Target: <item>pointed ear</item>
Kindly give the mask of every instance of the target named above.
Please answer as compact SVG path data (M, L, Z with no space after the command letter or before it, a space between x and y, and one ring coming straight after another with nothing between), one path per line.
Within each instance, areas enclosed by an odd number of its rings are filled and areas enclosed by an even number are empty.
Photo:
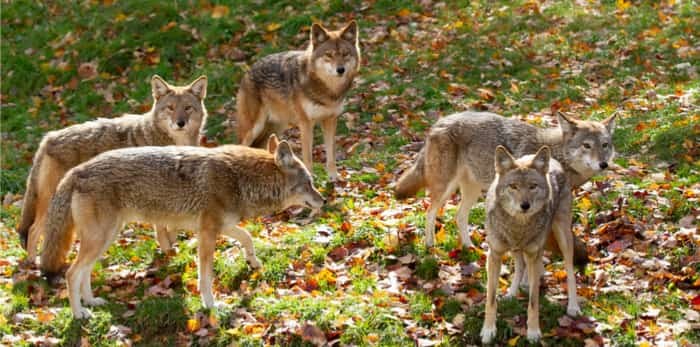
M317 23L313 23L311 29L311 41L313 46L315 47L321 44L329 39L329 36L327 30L321 25Z
M353 20L344 28L341 34L341 37L345 40L355 43L357 42L358 36L358 28L357 24L355 20Z
M495 156L495 169L498 174L502 174L512 169L515 165L515 160L510 153L505 147L499 145L496 149Z
M191 93L198 97L201 100L205 99L207 91L207 86L208 80L206 75L203 75L191 83L188 87Z
M550 148L547 146L542 146L538 151L532 161L530 165L533 168L544 175L548 172L549 168L549 164L551 156Z
M608 131L611 135L614 133L615 121L617 117L617 111L610 116L602 121L600 122L606 127Z
M294 161L294 155L292 150L289 144L285 140L278 143L275 153L275 161L277 165L283 168L290 167Z
M153 96L156 100L169 93L171 89L170 85L163 80L160 76L154 75L151 80L152 92Z
M561 112L557 112L557 116L560 128L564 134L572 134L577 129L576 120L568 116Z
M279 145L279 141L276 135L275 134L271 134L268 140L267 146L268 152L274 154Z

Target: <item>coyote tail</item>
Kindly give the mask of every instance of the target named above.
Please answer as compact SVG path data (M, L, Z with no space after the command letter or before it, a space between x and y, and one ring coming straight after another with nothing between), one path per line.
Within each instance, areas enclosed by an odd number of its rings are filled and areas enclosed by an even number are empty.
M64 264L66 255L70 249L73 239L73 225L71 203L72 197L76 182L77 176L73 170L70 170L61 181L54 196L53 197L49 206L46 223L45 235L42 248L40 266L41 271L46 275L50 277L60 272Z
M405 199L416 195L419 190L425 186L425 146L420 151L413 165L402 174L397 183L395 189L395 195L397 199Z
M46 150L45 149L46 145L43 140L34 157L32 166L27 179L26 187L26 191L24 195L24 200L21 215L20 223L16 230L19 235L21 246L27 251L27 246L29 231L33 224L36 218L36 212L38 193L38 179L41 168L41 164L45 155Z

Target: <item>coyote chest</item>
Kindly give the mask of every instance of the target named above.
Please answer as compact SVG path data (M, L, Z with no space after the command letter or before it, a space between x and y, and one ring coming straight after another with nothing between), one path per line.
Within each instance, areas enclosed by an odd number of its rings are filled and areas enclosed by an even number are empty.
M320 104L313 101L305 97L301 97L301 106L303 110L310 120L320 120L325 119L330 117L334 117L342 113L344 106L344 99L339 100L328 105Z

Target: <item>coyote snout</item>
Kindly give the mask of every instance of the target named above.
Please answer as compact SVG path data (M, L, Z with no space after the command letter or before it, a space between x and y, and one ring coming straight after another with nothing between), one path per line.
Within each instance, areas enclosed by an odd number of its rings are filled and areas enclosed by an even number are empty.
M280 142L274 134L269 137L268 144L268 151L273 154L280 153L276 159L286 176L286 180L290 183L291 189L291 193L288 199L288 205L296 205L308 207L314 209L318 209L325 204L325 200L317 189L313 186L313 177L301 160L292 153L288 144L284 143L283 148L280 148Z

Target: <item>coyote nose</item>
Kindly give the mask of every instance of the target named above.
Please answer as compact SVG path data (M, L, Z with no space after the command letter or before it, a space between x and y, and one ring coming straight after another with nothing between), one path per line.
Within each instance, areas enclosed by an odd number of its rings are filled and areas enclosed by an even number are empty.
M176 123L179 128L183 128L184 127L186 123L185 120L178 120L177 123Z
M602 169L606 169L608 167L608 163L606 162L601 162L600 161L599 166Z
M530 206L529 202L522 202L520 206L521 207L523 211L527 211L530 207Z
M336 72L340 75L344 74L345 70L345 68L341 66L342 67L337 67Z

